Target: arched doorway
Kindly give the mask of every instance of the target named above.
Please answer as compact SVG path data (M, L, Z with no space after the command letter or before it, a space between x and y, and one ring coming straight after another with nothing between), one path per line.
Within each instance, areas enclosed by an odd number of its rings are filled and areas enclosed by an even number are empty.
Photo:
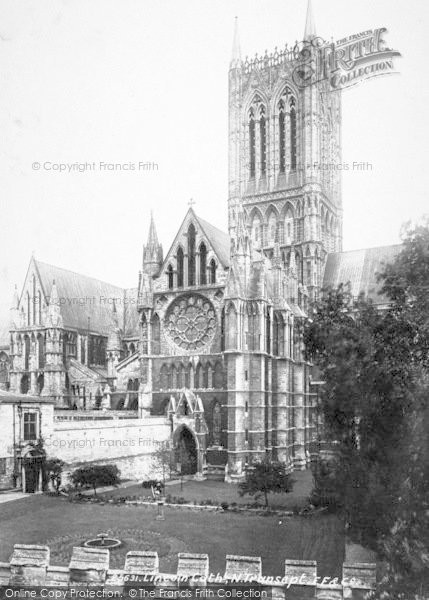
M26 493L42 492L42 470L44 455L40 452L34 449L27 452L22 458L22 490Z
M198 465L198 453L196 440L194 435L187 426L183 426L176 430L174 437L174 442L175 462L177 466L177 470L184 475L191 475L197 473Z

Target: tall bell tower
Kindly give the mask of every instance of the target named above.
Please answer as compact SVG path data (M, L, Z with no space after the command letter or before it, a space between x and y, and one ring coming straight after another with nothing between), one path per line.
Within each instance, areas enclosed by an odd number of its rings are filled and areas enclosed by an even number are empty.
M235 240L240 215L243 214L253 247L272 260L277 243L285 267L295 264L300 286L305 286L310 299L315 297L321 286L324 264L327 253L342 250L341 153L341 99L339 91L331 91L327 79L316 81L305 76L318 68L319 54L316 48L324 42L317 37L311 4L309 0L303 41L250 59L241 58L237 19L235 25L233 49L229 72L229 183L228 220L230 237Z

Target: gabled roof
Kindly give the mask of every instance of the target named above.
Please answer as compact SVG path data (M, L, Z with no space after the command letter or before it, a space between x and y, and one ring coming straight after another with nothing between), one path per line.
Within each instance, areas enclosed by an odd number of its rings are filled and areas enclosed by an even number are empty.
M323 287L337 287L340 283L344 284L351 283L351 293L355 297L362 293L376 304L386 304L390 303L387 297L379 293L381 285L377 280L377 275L383 271L384 265L393 261L402 248L402 244L335 253L328 254L324 275Z
M42 396L34 396L1 390L0 391L0 404L30 403L43 404L55 404L55 400Z
M129 288L125 290L125 299L123 321L123 338L138 337L139 333L138 325L139 319L139 315L137 310L138 288Z
M35 259L35 263L45 295L49 299L54 280L57 288L64 327L84 331L89 330L107 335L113 320L113 302L115 302L120 327L126 331L128 336L137 326L138 318L136 300L137 292L135 288L127 290L109 283L39 261Z
M195 215L196 220L197 220L212 246L219 259L225 267L229 266L230 260L230 239L229 235L206 221Z
M206 237L217 257L224 267L229 267L230 261L230 239L229 235L206 221L197 216L192 207L190 207L187 212L170 247L168 252L165 257L163 267L167 264L170 259L172 249L182 233L184 225L188 218L188 217L192 218L199 227Z

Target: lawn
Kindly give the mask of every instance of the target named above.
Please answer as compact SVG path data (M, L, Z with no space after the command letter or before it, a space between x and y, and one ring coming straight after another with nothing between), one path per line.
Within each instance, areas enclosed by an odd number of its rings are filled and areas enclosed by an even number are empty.
M122 547L111 552L111 568L119 568L123 566L125 554L130 550L155 550L159 553L161 570L165 572L177 569L177 552L208 553L210 560L210 571L223 573L225 568L225 554L261 556L264 575L279 575L284 573L284 558L317 560L319 564L319 574L339 577L344 556L344 526L340 519L332 515L322 515L310 517L293 517L282 519L272 516L264 517L238 513L200 511L166 508L164 521L155 521L156 510L155 506L132 506L70 503L67 499L40 495L36 495L0 505L0 528L1 534L0 561L7 561L12 551L14 543L47 544L51 547L51 564L68 565L72 548L103 531L111 531L123 541Z
M242 497L238 495L238 485L208 480L201 482L193 480L184 480L183 484L170 482L166 486L166 494L177 497L181 497L191 503L210 499L213 502L221 503L222 502L242 504L254 503L255 498L247 495ZM282 508L286 510L291 510L297 506L301 507L305 506L312 488L312 477L311 470L293 473L293 478L295 482L292 492L285 494L269 494L269 505L274 508ZM132 485L125 488L119 488L110 492L102 493L105 498L124 496L151 496L151 491L143 488L139 485ZM265 504L262 496L258 501L261 506Z

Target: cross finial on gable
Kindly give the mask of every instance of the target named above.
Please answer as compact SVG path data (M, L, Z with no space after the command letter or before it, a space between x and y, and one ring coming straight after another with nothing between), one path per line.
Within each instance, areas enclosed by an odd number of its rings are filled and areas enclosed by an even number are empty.
M196 203L196 201L192 198L188 201L188 205L192 208Z

